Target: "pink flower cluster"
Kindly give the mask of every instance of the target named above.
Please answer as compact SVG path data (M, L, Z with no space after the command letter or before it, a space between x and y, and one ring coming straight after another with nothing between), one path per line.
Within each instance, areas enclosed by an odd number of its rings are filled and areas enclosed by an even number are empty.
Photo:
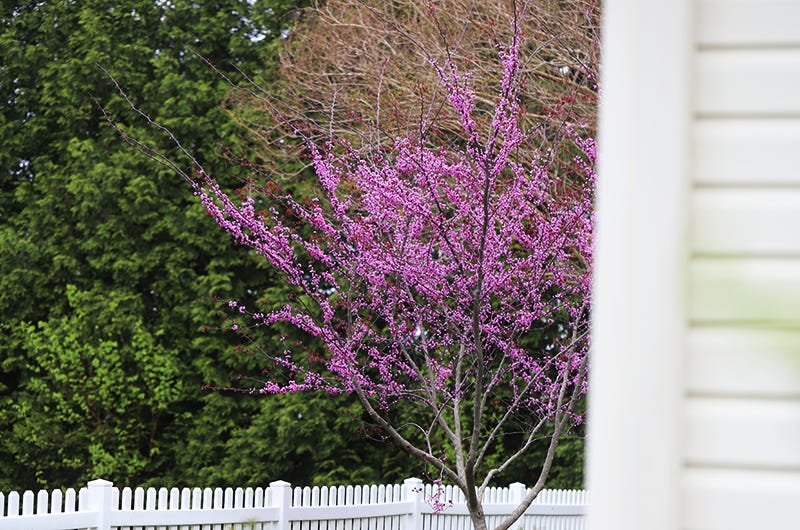
M588 347L595 143L567 126L560 147L576 152L574 169L554 171L553 152L535 154L536 131L526 135L518 124L519 55L516 42L501 53L503 78L490 123L481 129L468 76L460 75L450 62L437 69L463 127L463 139L436 149L419 138L397 137L389 150L365 154L342 142L307 146L323 195L309 202L264 191L273 200L269 210L257 211L253 197L239 199L224 192L214 180L204 175L196 183L196 193L215 221L241 243L260 253L307 300L302 304L289 303L274 311L258 308L257 325L289 323L326 345L311 362L288 349L272 356L283 379L269 381L259 391L270 393L322 390L334 393L360 391L384 409L399 399L420 400L430 405L458 400L480 386L482 393L516 411L550 414L564 385L578 374Z

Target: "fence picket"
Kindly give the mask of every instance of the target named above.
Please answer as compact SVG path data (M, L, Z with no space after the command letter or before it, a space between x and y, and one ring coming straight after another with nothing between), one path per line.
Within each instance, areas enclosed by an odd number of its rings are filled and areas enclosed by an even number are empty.
M117 502L113 502L114 505L119 507L120 510L125 511L130 511L132 508L132 490L128 487L124 487L121 492L121 498L118 505Z
M311 505L316 507L322 506L320 498L321 494L320 487L316 486L311 489ZM320 525L319 521L314 521L309 524L310 530L320 530Z
M327 486L323 486L320 490L320 505L323 506L330 506L329 499L329 494L330 488Z
M28 490L23 493L22 515L32 515L34 512L34 495L32 491Z
M61 490L53 490L50 495L50 506L49 513L62 513L62 507L63 495Z
M259 508L263 508L265 505L264 500L265 502L264 489L261 487L257 487L255 490L255 507Z
M202 490L199 488L195 488L191 489L188 489L190 498L190 504L188 508L190 510L200 510L202 507ZM200 530L200 525L192 525L190 530Z
M345 505L350 506L355 505L354 496L354 491L355 489L353 485L347 485L345 491ZM353 518L349 518L345 520L344 530L353 530Z
M44 514L48 513L49 498L48 494L46 490L40 490L36 495L36 501L35 514Z
M138 487L134 490L133 507L134 510L144 510L144 488Z
M18 492L14 491L9 494L8 499L8 503L7 512L9 517L18 516L19 514L19 505L20 497Z
M266 506L265 501L265 493L264 488L260 487L256 487L254 491L254 508L263 508ZM258 524L254 525L253 530L263 530L266 528L264 522L259 522Z
M168 509L169 497L169 491L164 487L162 487L157 490L156 495L156 510L163 511ZM156 530L166 530L166 526L157 526Z
M252 487L249 487L244 490L244 503L243 508L253 508L254 504L254 491Z
M76 511L76 492L74 488L69 488L64 492L63 505L63 511L66 513L72 513Z

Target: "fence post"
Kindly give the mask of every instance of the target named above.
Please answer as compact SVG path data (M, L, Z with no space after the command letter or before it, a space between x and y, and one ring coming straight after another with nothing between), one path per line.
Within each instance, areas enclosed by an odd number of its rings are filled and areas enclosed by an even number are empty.
M510 495L510 503L516 506L522 503L526 493L526 485L518 482L516 482L509 485Z
M96 512L97 516L96 525L97 530L111 530L110 513L112 509L112 489L113 483L102 479L98 479L88 482L88 507L90 511Z
M283 481L276 481L269 484L271 499L271 507L278 507L279 519L275 527L276 530L290 530L289 509L291 505L291 487L290 483Z
M403 501L411 501L412 505L411 512L404 517L401 526L401 530L419 530L423 527L422 520L421 510L423 498L423 484L421 479L415 478L404 479L402 490L402 497Z

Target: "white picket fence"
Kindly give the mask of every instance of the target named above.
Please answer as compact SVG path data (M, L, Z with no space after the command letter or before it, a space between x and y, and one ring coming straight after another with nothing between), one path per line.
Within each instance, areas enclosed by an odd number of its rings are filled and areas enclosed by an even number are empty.
M68 530L94 528L98 529L221 530L469 530L471 526L462 493L457 488L425 485L418 479L406 479L402 485L387 485L292 488L290 484L282 481L273 482L266 488L189 489L117 488L110 482L102 480L89 481L88 488L47 491L0 494L0 530ZM528 530L583 530L587 492L566 490L544 490L513 528ZM517 483L505 488L489 488L484 495L484 509L491 527L518 505L527 490L525 485ZM434 508L436 496L445 507L437 513Z

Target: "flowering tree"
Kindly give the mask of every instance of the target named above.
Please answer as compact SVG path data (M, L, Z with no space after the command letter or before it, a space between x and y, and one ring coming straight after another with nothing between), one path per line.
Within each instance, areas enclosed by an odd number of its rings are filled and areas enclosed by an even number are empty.
M520 506L497 529L506 529L524 512L545 484L560 436L578 418L574 407L585 389L590 283L594 144L566 127L559 148L575 151L573 172L552 165L563 158L533 150L540 130L523 131L519 123L520 37L499 52L503 76L489 120L482 125L468 75L461 74L451 61L434 67L462 128L458 141L431 148L430 138L400 136L387 148L371 152L360 151L343 140L307 146L320 189L319 197L306 201L282 194L272 183L259 189L250 185L237 196L229 194L200 167L194 189L213 218L239 242L255 250L298 291L294 300L274 310L229 304L247 318L248 326L236 324L233 329L289 324L321 342L325 350L304 354L288 343L284 351L268 355L264 381L252 391L270 394L312 391L355 394L374 425L402 449L429 464L442 479L456 484L465 494L473 525L478 530L487 528L481 502L483 490L514 461L524 456L535 442L544 439L549 449L539 478ZM487 466L486 456L506 431L524 433L519 449L497 465ZM549 340L535 340L547 330Z
M240 243L257 251L296 292L284 306L247 307L231 300L230 307L239 316L231 328L249 337L253 328L292 326L324 347L312 352L288 340L280 351L265 350L264 380L250 391L271 394L317 391L354 395L375 427L400 448L428 464L443 479L463 490L475 530L487 529L482 503L484 488L539 442L547 447L540 474L521 504L496 529L507 529L522 515L544 486L562 433L580 418L575 406L586 389L590 288L594 143L564 121L529 127L520 103L522 71L520 32L517 27L508 46L499 50L501 76L493 104L473 91L469 74L461 74L452 60L432 64L458 122L458 132L437 136L434 123L421 122L410 134L396 136L392 143L357 148L343 138L306 142L310 160L318 181L318 196L306 201L282 192L273 181L259 186L254 180L236 194L228 194L164 126L139 113L173 139L197 168L194 179L153 149L117 130L148 154L163 161L188 178L210 215ZM521 437L517 449L498 462L491 453L509 432Z

